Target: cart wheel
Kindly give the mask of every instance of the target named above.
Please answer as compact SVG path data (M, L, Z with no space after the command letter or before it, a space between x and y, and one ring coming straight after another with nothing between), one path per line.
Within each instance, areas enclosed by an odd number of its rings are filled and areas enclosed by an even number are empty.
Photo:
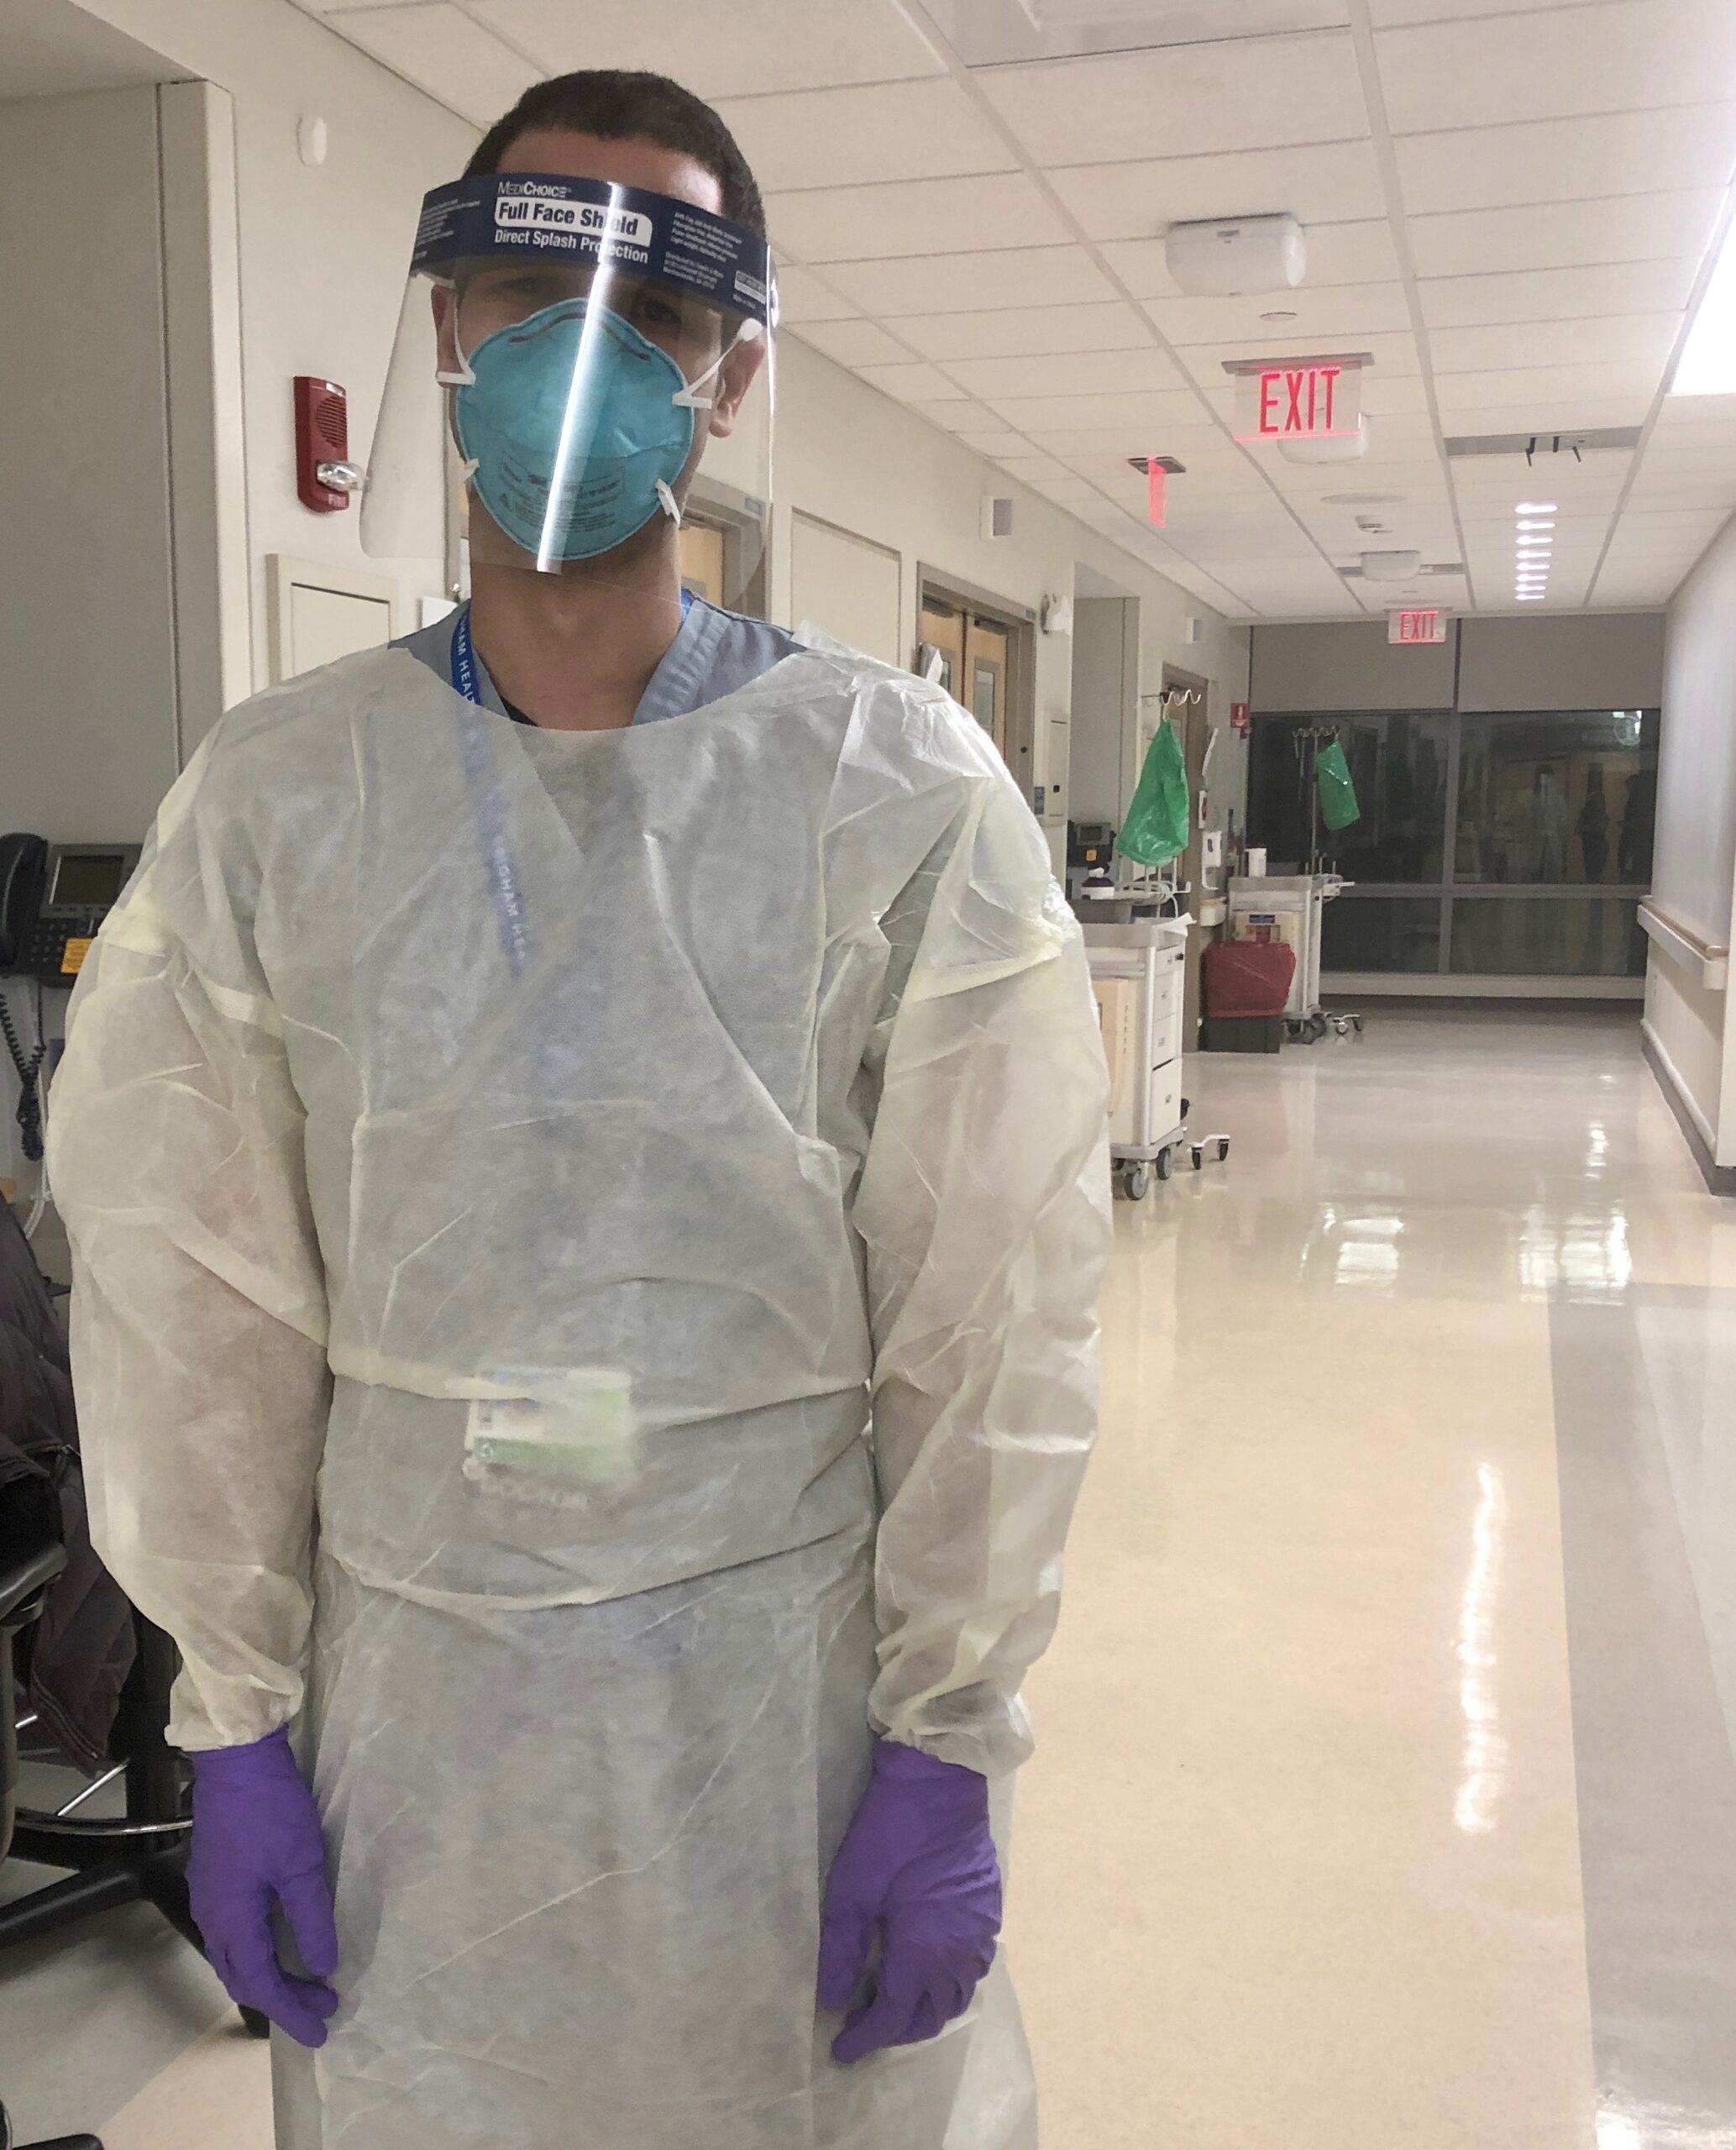
M1204 1151L1203 1145L1195 1144L1191 1146L1191 1159L1193 1168L1195 1172L1202 1171L1204 1161Z
M1362 1035L1364 1029L1364 1020L1360 1015L1355 1015L1351 1018L1351 1025L1356 1034L1359 1036Z
M1155 1160L1155 1168L1157 1177L1161 1180L1167 1181L1171 1177L1173 1168L1173 1154L1168 1148L1160 1151Z
M1218 1141L1217 1151L1218 1158L1220 1162L1228 1159L1230 1148L1230 1141L1229 1138L1222 1138Z
M1149 1190L1149 1174L1146 1166L1141 1162L1129 1166L1123 1182L1128 1199L1136 1202L1143 1200ZM1163 1169L1163 1161L1160 1159L1158 1164L1160 1177L1167 1176Z

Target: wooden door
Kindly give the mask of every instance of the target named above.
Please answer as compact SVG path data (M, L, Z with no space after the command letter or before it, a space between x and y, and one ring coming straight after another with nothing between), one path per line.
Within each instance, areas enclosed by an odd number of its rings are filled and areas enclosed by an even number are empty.
M919 640L941 652L941 665L938 684L957 700L965 701L965 620L962 612L931 595L925 595L919 616Z

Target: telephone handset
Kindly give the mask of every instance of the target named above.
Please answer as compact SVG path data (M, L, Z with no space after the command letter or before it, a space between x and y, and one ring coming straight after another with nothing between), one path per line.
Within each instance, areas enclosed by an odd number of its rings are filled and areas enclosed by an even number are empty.
M35 925L40 910L48 857L48 846L42 837L23 832L0 836L0 977L13 973L18 964L22 949Z

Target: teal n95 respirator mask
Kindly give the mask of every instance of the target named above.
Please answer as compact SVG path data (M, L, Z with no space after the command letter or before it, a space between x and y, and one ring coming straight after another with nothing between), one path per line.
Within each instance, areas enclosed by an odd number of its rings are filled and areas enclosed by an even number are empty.
M659 518L681 528L683 579L723 604L739 604L761 561L770 491L772 270L765 240L689 202L601 181L550 174L485 175L436 191L427 201L364 496L362 542L371 554L402 558L452 553L454 535L473 558L557 573L578 566L606 574L607 558Z

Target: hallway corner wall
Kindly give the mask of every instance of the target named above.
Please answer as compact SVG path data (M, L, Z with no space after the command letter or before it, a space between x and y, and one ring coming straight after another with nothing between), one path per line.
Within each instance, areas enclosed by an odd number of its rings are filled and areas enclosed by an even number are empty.
M1732 519L1683 585L1667 615L1653 900L1669 921L1714 950L1728 951L1736 901L1736 519ZM1736 1166L1736 1015L1730 991L1709 989L1689 966L1654 940L1648 952L1644 1023L1649 1054L1660 1080L1703 1141L1710 1163L1720 1170Z

